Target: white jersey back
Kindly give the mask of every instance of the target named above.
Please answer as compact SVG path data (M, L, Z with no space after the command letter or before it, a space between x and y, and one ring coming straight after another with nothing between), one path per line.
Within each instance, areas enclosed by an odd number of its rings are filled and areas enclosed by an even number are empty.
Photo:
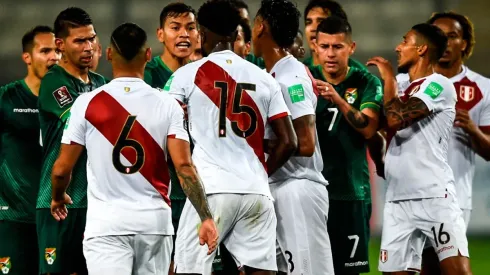
M285 102L291 114L293 120L308 115L315 115L317 100L316 84L314 83L306 66L291 55L288 55L277 62L271 70L272 76L279 82ZM327 185L328 183L321 173L323 169L323 163L317 135L315 129L316 142L315 147L315 151L312 157L293 157L269 178L269 183L283 182L292 178L301 179L305 179Z
M178 69L166 84L165 89L173 96L188 106L189 131L195 145L193 153L193 160L202 179L208 194L219 193L241 193L262 194L270 197L263 144L264 130L268 121L286 116L289 114L278 83L271 76L254 65L230 51L222 51L211 54L207 57Z
M454 184L454 178L447 159L448 146L455 116L456 92L450 80L439 74L433 74L424 78L415 80L409 85L400 83L400 87L406 87L405 93L401 100L407 100L411 97L416 97L423 101L432 114L404 129L397 131L390 143L385 160L385 174L388 185L386 200L391 201L426 198L445 197L448 186Z
M184 114L182 109L174 98L151 87L142 80L135 78L118 78L90 93L82 94L72 106L70 117L61 142L68 145L74 143L86 146L88 157L87 167L88 173L88 205L85 238L99 236L137 234L150 234L173 235L171 216L170 201L168 197L170 180L166 160L166 150L167 138L178 138L188 141L188 135L184 128Z

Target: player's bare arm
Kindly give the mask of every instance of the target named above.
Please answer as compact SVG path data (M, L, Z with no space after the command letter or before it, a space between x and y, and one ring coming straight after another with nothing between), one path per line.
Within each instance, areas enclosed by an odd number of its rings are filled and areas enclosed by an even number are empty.
M271 150L269 157L267 160L267 171L269 176L271 175L278 169L285 164L294 153L297 149L297 145L298 143L297 139L290 116L279 118L272 121L270 123L275 134L277 138L276 145L273 150Z
M377 111L370 108L366 108L361 111L355 108L341 97L331 84L320 80L316 80L316 84L320 91L320 95L326 99L331 101L336 104L346 119L353 128L360 133L367 139L369 139L376 134L378 128L379 120L379 115Z
M471 140L471 144L469 144L475 152L487 161L490 161L490 126L478 127L472 120L467 110L457 109L456 114L454 125L455 127L459 127L463 129L465 133L469 135ZM463 142L466 138L462 138Z
M51 179L52 181L52 194L51 213L55 219L59 221L65 219L68 212L66 208L66 204L71 204L71 198L66 193L70 180L73 169L77 161L84 149L84 146L77 144L61 144L61 149L60 154L53 167Z
M376 167L376 172L379 177L385 178L384 171L384 158L386 151L386 142L385 135L384 131L378 131L374 136L367 140L367 143L370 155Z
M309 157L313 156L315 150L316 138L315 115L307 115L300 117L293 120L293 124L295 132L297 136L297 149L295 155L298 156Z

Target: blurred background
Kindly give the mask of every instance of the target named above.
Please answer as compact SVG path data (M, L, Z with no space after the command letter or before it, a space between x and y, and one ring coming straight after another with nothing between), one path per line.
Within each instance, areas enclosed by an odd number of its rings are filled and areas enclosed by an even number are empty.
M362 62L375 55L381 55L395 62L394 49L408 29L414 24L426 21L433 11L451 10L468 15L475 25L477 43L472 57L466 64L473 70L490 78L490 23L488 17L490 1L484 0L338 0L346 11L353 28L353 34L357 44L357 50L354 57ZM157 41L156 30L159 26L159 15L162 8L171 1L145 0L87 0L83 1L67 0L58 1L44 0L0 0L0 65L0 85L22 78L26 72L25 66L21 59L21 37L29 28L40 24L52 26L55 18L60 11L70 6L77 6L86 10L92 17L97 32L104 48L108 45L110 34L115 27L124 22L135 22L147 31L154 55L160 54L163 46ZM474 196L472 219L469 228L470 255L474 274L490 274L490 264L486 259L490 249L490 165L479 158L473 192ZM381 226L382 210L386 185L382 179L372 176L373 210L372 269L376 270L379 247L379 238ZM98 72L111 78L111 68L104 58L99 63ZM248 0L250 17L253 18L260 4L260 0ZM197 9L203 1L187 0L185 2ZM298 9L303 13L307 0L297 1ZM304 30L304 23L301 19L301 29ZM372 274L379 273L374 270Z

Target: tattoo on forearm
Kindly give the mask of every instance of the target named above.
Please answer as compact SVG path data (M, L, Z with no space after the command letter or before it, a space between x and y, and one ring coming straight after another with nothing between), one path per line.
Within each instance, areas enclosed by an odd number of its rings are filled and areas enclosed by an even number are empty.
M414 123L430 115L430 112L424 102L418 98L412 97L406 103L400 102L399 98L395 98L389 101L384 105L385 109L386 115L387 120L395 124L400 125L400 130L408 127Z
M212 218L212 215L208 205L207 196L205 193L201 180L198 175L194 167L190 166L179 169L177 172L177 174L184 192L200 216L201 220Z
M358 129L362 129L367 127L369 124L369 117L358 110L355 109L351 107L351 108L346 115L347 120L349 121L352 126Z

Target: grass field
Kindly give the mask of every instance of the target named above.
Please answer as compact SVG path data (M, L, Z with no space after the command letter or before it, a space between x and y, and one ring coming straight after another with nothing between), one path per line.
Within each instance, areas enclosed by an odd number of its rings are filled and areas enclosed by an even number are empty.
M485 237L469 237L469 245L470 261L473 275L486 275L490 274L490 236ZM377 268L379 256L380 242L380 238L371 239L370 251L370 255L371 271L369 274L381 274Z

